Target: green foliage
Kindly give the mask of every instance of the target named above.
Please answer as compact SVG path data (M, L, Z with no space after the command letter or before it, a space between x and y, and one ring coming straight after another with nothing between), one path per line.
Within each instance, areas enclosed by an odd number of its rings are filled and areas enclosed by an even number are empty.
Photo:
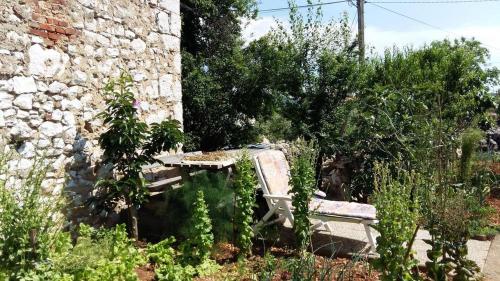
M212 228L215 241L226 241L233 238L234 194L234 190L227 180L227 176L222 173L201 173L194 176L188 181L183 184L182 188L166 193L166 200L167 204L162 212L171 226L172 232L168 234L178 237L187 237L192 226L188 223L192 210L192 205L196 200L198 190L203 191L205 201L209 211L209 215L212 222Z
M145 262L144 258L140 252L133 246L132 240L128 239L126 230L124 225L119 225L113 229L101 229L97 230L81 223L78 237L74 246L71 242L70 233L60 233L54 238L52 247L48 257L23 274L18 274L15 280L74 281L80 280L97 281L112 281L116 280L125 281L134 281L138 280L137 276L134 269Z
M186 150L214 150L229 145L244 144L255 140L257 133L253 124L255 119L267 114L272 103L272 97L262 87L260 65L256 64L244 49L241 37L240 17L249 18L253 16L256 4L255 0L186 0L182 2L189 8L182 9L183 35L181 39L182 57L184 121L184 127L187 137L185 145Z
M137 109L139 101L135 99L132 91L133 81L129 74L122 72L118 80L109 80L104 89L107 108L97 116L102 118L107 129L99 138L99 143L104 152L104 158L103 163L112 167L119 175L116 179L100 179L95 187L96 193L91 202L97 211L114 209L119 202L126 202L129 208L133 236L137 239L138 234L136 218L136 211L147 199L148 192L145 181L142 177L142 165L157 162L154 156L159 152L176 148L177 144L184 141L179 122L175 120L169 120L163 121L159 124L153 124L149 129L146 123L140 121L137 115Z
M308 142L302 139L298 139L293 145L292 152L292 157L290 173L291 175L290 180L292 199L294 221L293 226L295 236L298 250L305 251L309 243L310 233L311 235L309 216L309 204L314 192L315 186L315 175L314 166L317 156L315 143L312 141Z
M13 160L11 155L0 153L0 195L0 272L15 279L15 275L22 275L33 268L37 264L47 259L54 244L54 240L59 234L62 228L64 220L63 213L64 197L56 194L47 196L41 184L46 177L47 165L40 159L36 160L32 167L19 183L8 181L10 176L14 176L8 169L7 162Z
M396 177L393 178L387 165L379 164L375 163L375 168L376 176L374 184L375 188L374 200L377 211L377 216L379 223L374 226L381 235L377 238L377 252L381 257L373 261L373 265L381 274L381 280L391 281L394 280L415 280L412 271L419 263L410 257L410 253L418 226L419 213L418 208L418 203L411 193L422 183L418 175L413 172L408 172L404 171Z
M240 249L240 253L245 256L250 255L252 250L252 240L254 233L252 228L253 216L253 209L256 205L255 200L255 190L257 183L253 168L253 164L250 158L248 151L244 151L241 157L236 163L236 172L234 182L236 201L236 208L235 219L237 234L237 239L236 244Z
M183 257L189 264L198 265L209 259L210 253L214 242L214 238L212 232L212 224L209 215L207 206L204 199L204 192L198 189L196 201L193 204L192 216L190 222L191 228L188 234L188 238L181 247L182 249Z
M196 272L194 268L191 265L183 266L177 263L177 259L179 255L176 251L171 245L175 242L175 238L171 237L156 244L148 245L147 250L147 256L152 263L156 265L155 271L157 279L161 281L180 281L191 280Z
M144 258L137 248L134 247L133 241L128 238L125 225L118 225L114 228L110 229L101 229L97 230L81 223L79 232L79 236L74 246L70 243L69 235L61 237L58 244L58 249L51 255L52 267L55 271L73 276L75 280L93 280L97 281L110 280L120 280L127 281L138 280L135 271L136 267L145 263Z
M435 167L436 163L429 163L429 159L440 161L434 157L437 148L450 151L457 145L463 132L476 123L481 123L488 109L493 106L491 88L498 84L498 69L483 67L489 53L477 41L459 40L452 42L446 40L434 42L420 49L414 50L410 49L387 51L384 57L372 60L366 64L368 76L366 87L360 89L356 99L351 101L346 119L349 123L336 152L351 157L351 166L355 167L351 182L352 193L361 195L370 193L373 180L373 164L377 161L393 162L402 156L406 168L410 168L427 173L428 167ZM393 171L401 167L394 165Z
M427 255L430 261L426 262L426 267L430 275L433 280L444 280L449 275L453 276L453 280L476 280L475 274L479 272L478 266L472 261L467 258L468 249L467 242L471 235L470 230L470 224L473 222L474 210L471 206L476 198L472 197L463 190L455 189L450 186L433 186L427 188L424 194L425 202L425 206L421 209L424 211L425 225L431 235L431 239L424 241L432 247L428 250Z
M462 182L468 181L471 177L471 170L473 162L473 158L479 146L479 142L483 139L484 133L477 129L467 129L462 136L461 154L460 160L459 177Z

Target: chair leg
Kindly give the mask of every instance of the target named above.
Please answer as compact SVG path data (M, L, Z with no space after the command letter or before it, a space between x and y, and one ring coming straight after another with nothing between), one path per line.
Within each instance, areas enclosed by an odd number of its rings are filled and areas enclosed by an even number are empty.
M278 204L275 204L263 217L258 223L253 226L252 227L252 228L254 232L258 232L258 231L262 226L275 212L278 208L279 207Z
M335 235L333 233L333 231L331 227L328 223L329 222L325 222L323 223L325 228L330 234L331 236Z
M366 234L369 241L370 251L374 253L376 252L376 243L374 238L373 237L370 226L370 222L366 221L362 223L365 229Z

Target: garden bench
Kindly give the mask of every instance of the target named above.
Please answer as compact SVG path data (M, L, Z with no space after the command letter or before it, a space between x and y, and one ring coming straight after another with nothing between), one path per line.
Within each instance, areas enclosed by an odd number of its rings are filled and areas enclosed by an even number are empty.
M292 195L290 195L289 178L289 168L288 163L283 152L275 150L266 150L254 156L253 159L259 183L259 187L261 188L269 210L257 224L252 227L256 233L260 228L266 224L271 224L279 221L283 222L287 220L293 225L294 221L293 214ZM323 229L333 235L333 231L328 222L335 221L363 224L368 240L369 251L375 252L375 241L371 232L371 226L377 223L375 207L371 205L352 202L325 200L317 197L326 197L326 194L319 192L315 192L316 197L311 200L309 208L311 212L310 219L316 219L320 222L312 224L312 230L319 230ZM279 218L271 222L267 222L274 214Z

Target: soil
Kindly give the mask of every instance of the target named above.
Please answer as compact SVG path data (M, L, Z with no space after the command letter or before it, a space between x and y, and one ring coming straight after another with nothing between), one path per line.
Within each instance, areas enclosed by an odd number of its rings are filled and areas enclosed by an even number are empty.
M492 224L498 226L500 225L500 189L498 188L491 191L490 197L487 200L487 202L490 206L496 210L496 211L490 218L491 225Z
M153 266L151 264L147 264L145 265L140 267L135 270L140 281L154 281L155 279L155 274Z
M227 152L221 151L214 151L212 152L203 152L203 154L193 155L184 156L182 160L195 161L222 161L231 159L231 156L226 153Z
M222 267L220 271L213 275L204 277L199 277L193 280L198 281L238 280L247 281L256 280L257 274L262 271L266 265L266 261L263 256L264 249L256 247L254 249L255 254L243 261L238 261L238 257L239 249L230 243L218 243L212 256ZM315 256L315 266L316 272L327 269L332 269L336 275L343 273L345 280L360 281L364 280L369 281L380 281L378 273L370 268L366 260L362 260L354 262L346 258L335 258L331 259L320 256ZM283 266L294 254L292 250L286 248L274 247L266 249L276 258L276 266L273 276L271 280L275 281L290 280L293 275ZM154 269L152 265L148 264L136 269L140 281L151 281L155 280Z

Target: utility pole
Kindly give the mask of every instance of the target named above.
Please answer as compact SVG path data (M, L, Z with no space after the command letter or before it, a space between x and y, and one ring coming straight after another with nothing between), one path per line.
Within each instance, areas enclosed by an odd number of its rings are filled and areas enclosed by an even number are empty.
M360 62L363 62L365 57L365 50L364 29L365 29L364 22L364 4L365 0L357 0L357 8L358 28L358 38L359 54L359 58Z

